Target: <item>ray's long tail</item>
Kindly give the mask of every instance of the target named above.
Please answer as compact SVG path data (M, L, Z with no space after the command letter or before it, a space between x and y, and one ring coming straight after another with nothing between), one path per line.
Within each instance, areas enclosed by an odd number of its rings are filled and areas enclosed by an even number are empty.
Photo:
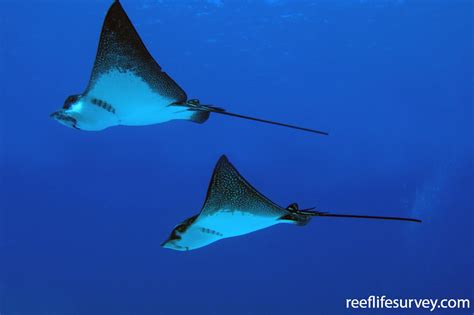
M255 121L294 129L313 133L323 135L328 135L328 133L323 131L302 127L288 124L269 120L265 119L257 118L229 112L222 108L209 105L204 105L200 104L198 100L189 100L186 104L192 110L200 112L214 113L233 117Z
M422 221L418 219L402 217L380 216L359 215L341 214L336 214L314 211L305 211L300 213L313 216L328 217L350 218L363 219L373 219L384 220L405 221L412 222L421 223Z
M382 216L361 215L345 214L332 214L332 213L316 211L312 209L307 209L299 210L297 204L292 204L286 209L293 213L305 217L331 217L344 218L367 219L385 220L402 221L406 221L410 222L421 223L422 221L418 219L402 217Z

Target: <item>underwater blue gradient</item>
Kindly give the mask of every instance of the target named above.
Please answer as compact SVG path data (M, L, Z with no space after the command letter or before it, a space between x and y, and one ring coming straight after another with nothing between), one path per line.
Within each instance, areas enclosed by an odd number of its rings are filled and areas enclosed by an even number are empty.
M1 0L0 5L0 311L1 315L85 314L427 314L427 310L346 310L345 299L382 295L394 298L470 298L474 303L473 26L473 2L466 0L178 1L121 0L124 7L156 61L194 98L239 113L330 131L328 137L216 115L203 125L180 121L145 127L114 127L101 132L82 132L64 127L48 117L69 95L82 92L88 82L102 22L111 1L25 1ZM423 219L422 224L329 218L316 218L307 226L280 225L241 237L224 240L192 252L176 252L159 247L176 223L200 211L215 162L224 152L245 177L264 194L282 206L296 201L302 206L340 213L405 216ZM433 314L472 314L472 310L433 311Z

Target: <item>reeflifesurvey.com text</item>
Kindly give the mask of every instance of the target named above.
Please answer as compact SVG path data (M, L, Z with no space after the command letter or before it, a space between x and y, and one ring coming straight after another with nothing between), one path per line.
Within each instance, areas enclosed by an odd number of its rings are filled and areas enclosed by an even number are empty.
M465 309L469 310L471 307L471 300L464 298L445 298L441 299L423 298L389 298L385 295L379 296L372 295L366 298L350 298L346 299L346 309L384 309L388 310L393 309L393 310L412 309L425 309L431 311L451 309Z

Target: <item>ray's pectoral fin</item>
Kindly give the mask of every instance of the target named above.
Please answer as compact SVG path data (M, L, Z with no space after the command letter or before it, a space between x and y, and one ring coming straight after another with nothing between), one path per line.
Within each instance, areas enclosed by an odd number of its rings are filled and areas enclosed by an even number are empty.
M133 87L139 82L144 82L148 88L165 101L174 102L186 102L187 98L186 93L174 80L163 71L160 65L156 62L147 49L119 1L115 1L111 6L108 11L103 24L96 57L88 86L84 94L114 103L118 106L119 101L123 101L123 96L126 91L128 97L142 97L138 95L133 95Z
M205 202L200 214L206 216L213 215L220 209L237 209L250 212L255 215L259 215L259 211L268 212L281 211L281 208L255 189L238 171L230 162L224 154L219 160L214 169L208 189Z

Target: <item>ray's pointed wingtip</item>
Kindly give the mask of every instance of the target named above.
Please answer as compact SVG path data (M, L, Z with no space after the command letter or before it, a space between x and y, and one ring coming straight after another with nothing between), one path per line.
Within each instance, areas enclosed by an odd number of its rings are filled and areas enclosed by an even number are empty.
M121 4L119 0L114 0L111 6L111 7L118 6L116 5L121 6Z
M228 157L224 154L222 154L219 159L215 165L215 170L221 169L225 169L230 167L231 168L235 168L229 160Z
M228 157L224 154L222 154L219 159L218 162L227 162L229 161Z
M228 158L225 154L222 154L216 164L216 167L222 167L226 165L230 164L230 162Z

